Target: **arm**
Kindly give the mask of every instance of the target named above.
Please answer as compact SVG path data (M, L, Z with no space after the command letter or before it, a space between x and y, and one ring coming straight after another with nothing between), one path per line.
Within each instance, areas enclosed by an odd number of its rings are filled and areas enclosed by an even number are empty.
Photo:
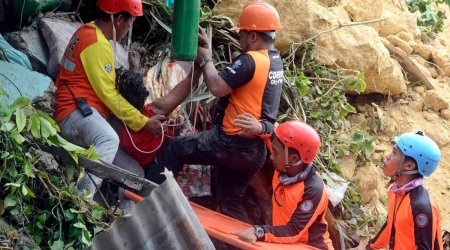
M381 249L386 248L389 244L390 236L391 232L390 228L392 227L388 226L388 222L386 222L390 219L388 216L387 220L382 227L375 237L369 241L368 246L367 244L366 249Z
M191 79L194 89L197 85L201 74L201 69L198 65L194 64L194 67L186 77L179 83L167 94L157 99L152 103L152 107L155 114L169 115L173 111L189 94L191 90Z
M433 226L437 226L433 224L433 216L434 216L428 194L426 191L422 192L423 195L417 195L417 192L413 192L410 194L411 202L412 218L414 225L414 236L415 244L417 249L429 250L433 249L434 240L433 235Z
M209 62L204 65L203 70L204 81L208 89L214 96L218 97L222 97L227 95L231 93L232 92L232 88L221 78L217 70L212 62Z
M111 46L107 46L110 44L99 43L90 46L83 51L80 56L85 71L88 79L94 91L100 100L111 110L114 115L123 120L134 131L138 131L148 124L148 118L144 116L135 108L126 101L118 92L115 87L115 77L113 52Z
M197 60L198 64L204 58L211 60L203 66L202 72L203 70L204 81L208 89L214 96L219 97L225 96L232 92L232 88L220 77L217 70L212 62L212 52L211 45L208 40L208 38L204 30L205 29L200 29L199 42L202 46L199 46L198 51Z

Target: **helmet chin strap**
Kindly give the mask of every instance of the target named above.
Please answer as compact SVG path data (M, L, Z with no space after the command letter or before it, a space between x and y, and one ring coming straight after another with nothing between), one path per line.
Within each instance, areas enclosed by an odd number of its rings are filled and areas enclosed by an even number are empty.
M405 161L405 157L403 154L403 157L397 168L397 170L395 174L395 176L391 177L391 179L386 185L386 187L388 187L396 181L402 175L411 175L419 173L420 172L416 169L414 170L402 171L404 162Z
M113 47L114 51L114 55L115 55L117 50L116 41L116 31L114 21L114 17L112 14L110 15L113 27L113 39L114 49Z
M291 166L297 166L301 164L302 163L304 163L300 160L295 163L291 164L289 164L288 159L288 147L285 146L284 148L285 154L285 159L284 172L286 173Z
M133 26L131 26L130 30L129 28L127 43L127 54L129 53L131 45L132 37ZM132 20L134 24L134 21L135 17L131 17L134 19Z

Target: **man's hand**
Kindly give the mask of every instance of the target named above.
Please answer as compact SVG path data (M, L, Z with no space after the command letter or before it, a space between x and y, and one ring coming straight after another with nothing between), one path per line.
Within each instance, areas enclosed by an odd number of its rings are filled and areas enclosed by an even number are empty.
M162 121L163 123L166 119L166 116L162 115L154 115L150 117L149 118L147 124L145 125L145 129L154 135L154 137L161 135L162 129Z
M209 44L209 40L207 35L204 29L202 28L200 28L198 37L199 43L197 56L196 61L199 64L202 58L206 57L212 59L212 54L211 45Z
M233 234L238 236L240 240L247 242L252 244L256 242L257 238L254 227L251 227L247 229L242 231L236 231L230 232Z
M139 71L140 58L140 54L136 51L129 51L128 55L129 69L131 72L138 73Z
M261 124L253 115L246 113L247 114L238 115L234 121L236 126L243 129L243 130L238 133L241 135L258 135L262 133L262 129L263 129Z

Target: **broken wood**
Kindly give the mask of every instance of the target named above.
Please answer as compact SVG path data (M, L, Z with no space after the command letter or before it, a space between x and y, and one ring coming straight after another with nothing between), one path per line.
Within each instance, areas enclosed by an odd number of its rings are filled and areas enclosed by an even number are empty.
M396 47L389 43L389 41L382 39L382 41L384 45L388 50L391 55L395 60L399 62L403 69L408 73L415 79L425 85L427 89L436 89L433 85L424 74L416 64L415 62L410 59L408 55L404 51L399 48Z
M148 180L143 177L136 175L130 172L112 164L106 162L100 161L93 161L81 155L78 155L78 165L86 169L90 173L102 179L111 180L131 189L135 190L141 195L145 197L149 195L153 189L157 187L158 185ZM53 147L42 147L43 150L58 156L65 163L73 164L73 160L65 150L61 148Z

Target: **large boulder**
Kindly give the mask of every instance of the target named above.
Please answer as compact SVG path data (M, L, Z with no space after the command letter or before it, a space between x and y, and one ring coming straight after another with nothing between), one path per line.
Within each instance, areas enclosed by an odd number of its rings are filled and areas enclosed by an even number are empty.
M389 35L396 35L402 32L410 34L414 39L419 40L420 38L420 30L417 25L417 16L414 14L409 12L408 8L403 1L377 0L344 0L340 3L347 11L352 16L353 20L359 22L382 18L389 18L385 21L368 25L378 30L379 34L386 37Z
M315 59L331 67L339 66L343 68L357 70L365 73L367 87L365 93L382 93L401 94L406 92L406 87L400 65L390 57L390 55L378 36L377 32L371 27L361 25L345 27L332 32L321 33L315 40L318 47ZM332 12L313 1L299 1L288 0L284 1L270 1L280 13L282 23L284 28L278 33L276 47L283 53L288 52L293 42L299 42L303 41L315 33L332 29L338 27L340 22L347 23L347 20L341 20ZM214 11L219 14L224 14L237 20L240 12L243 6L246 1L236 0L221 0L216 6Z
M39 23L39 28L45 40L49 50L49 61L47 67L47 71L50 76L55 80L59 69L59 64L63 56L70 39L77 29L82 23L71 21L70 19L62 18L42 18Z

